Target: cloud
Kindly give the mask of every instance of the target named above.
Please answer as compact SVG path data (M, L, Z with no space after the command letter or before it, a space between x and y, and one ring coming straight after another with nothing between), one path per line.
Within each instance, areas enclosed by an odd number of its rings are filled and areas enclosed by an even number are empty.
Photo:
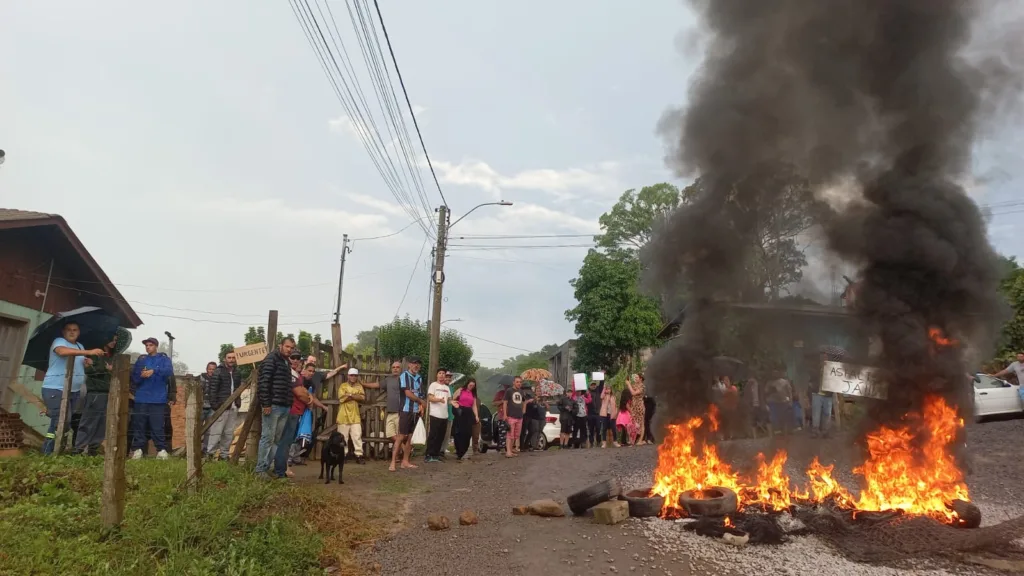
M244 219L261 225L268 224L272 227L290 228L294 231L303 230L309 233L321 233L327 236L339 236L342 227L349 233L364 233L377 232L389 222L386 216L378 214L362 214L347 210L341 210L323 207L299 206L287 203L281 199L255 199L226 197L222 198L182 200L175 203L179 208L204 214L220 219L227 215L236 220Z
M362 120L354 120L346 115L342 115L328 121L329 130L336 133L347 134L361 141L372 138L369 129Z
M503 189L536 190L545 192L562 201L578 198L577 191L604 193L617 192L621 188L617 176L619 165L614 162L605 162L589 167L558 169L543 168L526 170L509 175L500 173L485 162L478 160L468 160L458 163L435 160L434 164L442 183L478 187L490 192L498 199Z
M352 193L345 193L344 196L355 203L367 207L372 208L389 215L408 218L408 214L405 208L393 201L388 201L367 195Z

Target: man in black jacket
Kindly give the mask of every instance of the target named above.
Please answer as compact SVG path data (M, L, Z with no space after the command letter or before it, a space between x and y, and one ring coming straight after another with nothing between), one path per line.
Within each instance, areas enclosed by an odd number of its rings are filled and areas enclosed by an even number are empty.
M289 362L289 358L296 346L294 339L289 337L283 340L277 350L268 354L259 367L257 396L262 413L262 432L259 445L258 460L255 469L256 475L266 475L274 460L274 453L282 435L294 397L292 389L297 375L293 375Z
M237 367L236 355L233 351L227 353L222 364L218 366L209 379L209 397L211 412L215 411L222 406L241 384L241 376ZM210 438L207 448L208 453L214 458L219 457L226 460L229 455L231 443L238 418L238 411L241 405L240 396L229 406L213 424L210 429Z

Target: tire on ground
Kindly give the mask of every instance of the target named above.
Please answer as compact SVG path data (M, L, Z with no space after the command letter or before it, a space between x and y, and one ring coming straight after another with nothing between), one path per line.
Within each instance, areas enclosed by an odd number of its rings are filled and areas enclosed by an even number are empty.
M736 493L731 489L723 487L710 487L703 490L702 498L694 498L691 491L684 492L679 498L678 504L690 517L713 516L722 516L735 512L738 507L738 501Z
M629 516L637 518L642 518L655 517L659 516L664 505L664 497L659 495L650 495L650 488L631 491L623 494L619 497L628 503L629 511Z
M570 495L567 499L567 503L571 511L576 515L581 515L591 508L601 503L620 496L621 490L617 481L613 479L609 479L590 486L585 489Z

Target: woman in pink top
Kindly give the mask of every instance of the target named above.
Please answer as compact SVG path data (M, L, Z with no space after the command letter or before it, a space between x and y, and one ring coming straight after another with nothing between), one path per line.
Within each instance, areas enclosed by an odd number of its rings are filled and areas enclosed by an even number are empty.
M455 441L457 461L461 462L469 448L475 425L479 423L479 419L476 383L475 378L470 378L465 385L456 391L454 396L455 400L454 409L455 423Z

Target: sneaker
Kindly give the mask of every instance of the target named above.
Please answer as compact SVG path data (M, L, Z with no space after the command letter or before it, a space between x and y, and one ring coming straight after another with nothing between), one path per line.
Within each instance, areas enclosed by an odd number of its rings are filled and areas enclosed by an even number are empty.
M141 460L143 457L143 452L141 449L137 449L132 453L131 458L133 460Z
M356 459L357 464L363 465L365 464L365 460L364 457L360 456Z
M162 460L166 460L170 457L166 450L162 450L157 453L157 459Z

